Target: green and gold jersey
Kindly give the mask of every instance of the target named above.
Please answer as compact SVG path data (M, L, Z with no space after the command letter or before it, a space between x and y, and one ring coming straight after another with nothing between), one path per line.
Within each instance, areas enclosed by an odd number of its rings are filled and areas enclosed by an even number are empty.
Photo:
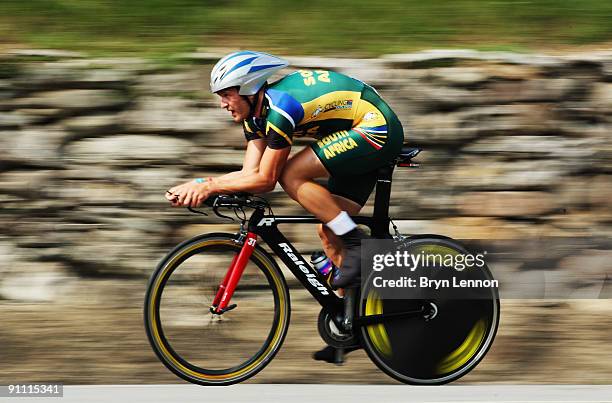
M244 121L244 129L247 140L262 138L266 139L269 147L276 149L284 148L291 145L294 137L308 136L320 139L332 133L349 130L359 125L360 135L367 136L369 141L377 149L376 134L380 135L387 132L386 120L374 105L361 97L365 88L374 91L370 86L358 80L336 72L324 70L301 70L288 75L266 88L262 118L252 118Z

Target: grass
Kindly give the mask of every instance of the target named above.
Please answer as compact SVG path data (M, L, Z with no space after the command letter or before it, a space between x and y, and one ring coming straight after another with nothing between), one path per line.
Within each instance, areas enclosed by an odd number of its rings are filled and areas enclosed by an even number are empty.
M143 56L162 57L203 47L250 48L285 54L318 54L338 56L350 55L369 56L428 48L531 49L539 49L557 45L580 45L612 40L612 0L598 0L480 1L476 0L390 1L355 0L340 2L313 0L302 2L289 0L41 0L1 0L0 5L0 43L83 51L92 55L116 55L135 54Z

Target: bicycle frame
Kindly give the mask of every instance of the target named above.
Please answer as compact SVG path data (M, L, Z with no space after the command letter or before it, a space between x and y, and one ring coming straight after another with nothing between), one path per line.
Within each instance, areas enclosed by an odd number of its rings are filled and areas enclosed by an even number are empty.
M256 209L248 220L248 229L241 251L233 259L213 301L211 312L221 314L236 307L228 304L231 298L244 269L255 247L259 235L318 302L322 306L333 312L343 312L343 299L337 296L329 286L323 277L291 244L277 227L280 224L321 224L320 220L311 216L283 216L265 215L263 209ZM388 214L391 185L391 181L394 165L380 168L376 188L374 212L372 217L358 216L353 217L355 222L369 227L373 236L377 238L390 238L389 227L390 219Z

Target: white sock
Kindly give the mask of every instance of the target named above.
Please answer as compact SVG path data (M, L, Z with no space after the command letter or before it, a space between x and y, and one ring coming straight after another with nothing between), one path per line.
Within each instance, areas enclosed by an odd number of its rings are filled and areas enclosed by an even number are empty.
M346 211L341 211L341 213L333 219L327 223L326 222L327 227L331 229L336 235L340 236L345 234L357 227L356 223L351 218Z

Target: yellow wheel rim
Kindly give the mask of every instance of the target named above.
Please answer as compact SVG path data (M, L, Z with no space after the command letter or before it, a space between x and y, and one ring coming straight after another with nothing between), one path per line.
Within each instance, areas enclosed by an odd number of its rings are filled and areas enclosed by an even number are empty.
M388 357L392 355L392 350L388 335L383 324L367 325L367 331L370 338L376 349L382 354ZM367 298L365 309L366 316L373 315L378 315L383 313L383 302L376 291L370 291Z
M481 318L472 328L466 338L459 347L446 356L437 366L437 370L439 374L449 373L459 368L466 363L477 351L485 335L486 330L485 321Z

